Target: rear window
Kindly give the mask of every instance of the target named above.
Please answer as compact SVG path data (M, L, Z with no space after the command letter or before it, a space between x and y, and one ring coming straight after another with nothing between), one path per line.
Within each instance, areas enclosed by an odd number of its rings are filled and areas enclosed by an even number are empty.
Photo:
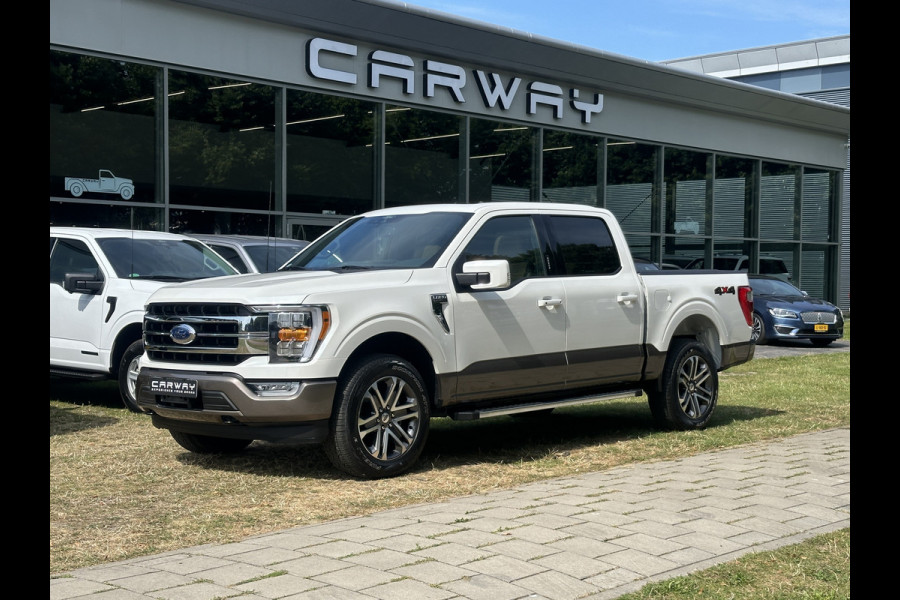
M565 275L593 275L614 274L620 267L620 259L608 227L603 219L594 217L564 216L550 216L547 221L556 244L555 251L564 264Z

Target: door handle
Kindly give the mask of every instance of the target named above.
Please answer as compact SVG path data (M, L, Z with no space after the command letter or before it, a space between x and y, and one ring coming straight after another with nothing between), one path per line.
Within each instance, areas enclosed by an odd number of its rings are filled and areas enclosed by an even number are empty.
M617 296L617 302L624 304L629 304L638 300L639 296L633 293L622 293Z
M545 297L538 300L538 306L553 311L558 306L562 304L562 299L558 298Z

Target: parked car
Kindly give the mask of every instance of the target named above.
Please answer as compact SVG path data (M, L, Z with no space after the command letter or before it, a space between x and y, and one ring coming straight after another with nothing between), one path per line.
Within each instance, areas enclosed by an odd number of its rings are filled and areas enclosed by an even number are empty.
M748 278L753 291L752 339L758 344L776 341L808 339L814 346L823 347L842 337L844 323L842 311L836 305L821 299L813 298L793 285L773 276L751 275Z
M140 412L135 402L135 388L140 358L144 350L141 328L146 300L157 288L175 283L237 274L236 269L213 250L200 241L187 236L157 231L138 231L109 228L51 227L49 263L50 375L87 380L117 379L123 404L131 411Z
M777 257L761 256L760 261L759 274L773 276L789 283L793 280L784 261ZM733 270L748 271L750 261L747 255L718 255L714 257L712 269L720 270ZM708 269L704 258L700 257L692 261L685 266L684 269Z
M667 254L663 256L663 268L666 269L666 264L671 265L671 268L683 269L687 267L690 263L694 261L696 257L674 254Z
M636 269L639 273L641 273L656 271L660 271L659 266L647 259L637 257L633 257L633 261Z
M241 273L256 273L273 272L308 245L309 241L277 237L217 234L187 234L202 241L225 258Z
M633 259L637 272L643 272L665 270L679 270L682 268L677 265L664 262L658 264L649 260L644 258L634 257Z

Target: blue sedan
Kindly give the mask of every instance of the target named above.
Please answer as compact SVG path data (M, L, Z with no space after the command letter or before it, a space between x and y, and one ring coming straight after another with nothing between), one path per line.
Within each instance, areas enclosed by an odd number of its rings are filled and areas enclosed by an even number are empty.
M750 275L749 282L753 292L753 318L751 339L757 344L763 344L774 341L797 340L808 339L814 346L824 347L843 336L843 317L841 309L827 301L811 297L791 284L774 277Z

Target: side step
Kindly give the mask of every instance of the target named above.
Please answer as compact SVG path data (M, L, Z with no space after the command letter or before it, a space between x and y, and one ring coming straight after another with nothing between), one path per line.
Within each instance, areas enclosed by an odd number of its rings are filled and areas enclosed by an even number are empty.
M537 411L592 403L614 399L632 397L639 397L643 393L641 389L625 390L605 394L593 395L549 401L529 403L482 409L466 410L448 413L449 417L454 420L475 420L492 417Z
M107 374L103 373L57 367L50 367L50 375L95 381L103 380L111 377Z

